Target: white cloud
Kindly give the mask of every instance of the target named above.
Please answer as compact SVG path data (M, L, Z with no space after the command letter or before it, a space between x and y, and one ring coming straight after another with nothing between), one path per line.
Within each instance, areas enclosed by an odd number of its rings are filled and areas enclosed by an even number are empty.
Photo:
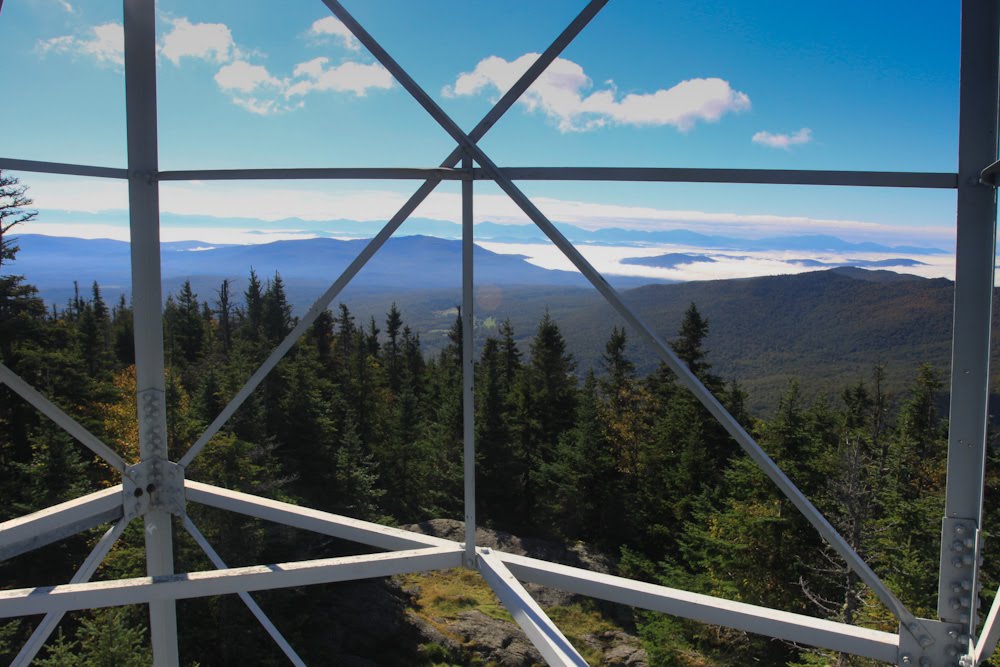
M229 62L240 55L229 28L223 23L191 23L187 18L182 17L168 20L172 29L163 36L160 46L160 53L175 65L179 65L182 58L187 57L195 58L217 63Z
M66 0L56 0L63 10L73 15L76 11L72 4Z
M111 22L91 27L82 37L70 35L60 36L37 42L36 48L43 55L51 52L92 58L101 65L120 67L124 65L124 33L123 26L118 23Z
M353 51L359 51L362 45L340 20L333 16L329 16L318 20L313 23L307 33L311 37L322 40L332 38L346 48Z
M606 82L603 88L587 93L594 85L581 66L573 61L557 58L520 99L530 111L540 111L554 121L562 132L585 131L611 124L642 126L647 125L671 125L682 131L688 131L698 122L716 122L726 113L748 110L752 104L745 93L733 89L727 81L719 78L700 78L685 80L668 89L661 89L651 93L632 93L621 96L612 81ZM479 62L473 71L460 74L454 84L443 89L443 94L448 97L476 95L484 91L503 93L507 91L538 57L537 53L528 53L510 62L494 55Z
M329 58L320 57L298 64L293 71L293 76L299 80L291 83L285 91L286 98L305 95L311 92L320 91L351 92L358 96L363 96L371 89L390 89L393 84L393 76L383 67L377 63L368 64L351 61L347 61L335 66L328 66Z
M775 134L765 131L761 131L754 134L752 138L753 143L785 150L789 150L790 146L810 143L812 140L812 132L810 128L803 128L792 134Z
M219 87L227 91L236 91L244 93L252 92L258 88L267 87L282 88L282 82L272 76L264 66L252 65L244 61L236 61L220 68L214 78Z

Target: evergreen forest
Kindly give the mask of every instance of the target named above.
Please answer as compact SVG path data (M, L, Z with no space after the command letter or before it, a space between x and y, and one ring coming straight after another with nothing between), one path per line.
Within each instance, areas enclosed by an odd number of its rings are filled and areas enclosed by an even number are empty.
M665 366L642 377L625 353L629 335L621 328L609 329L600 366L582 369L569 353L558 321L546 313L537 323L527 345L516 342L512 324L504 322L477 351L475 396L478 512L482 524L517 535L588 546L611 556L618 574L678 588L895 632L894 619ZM358 321L345 303L325 312L188 468L188 478L391 526L462 516L462 320L455 318L446 348L429 355L394 305L378 320ZM945 368L914 367L908 390L891 396L884 388L884 366L809 401L790 382L772 417L750 415L742 386L715 374L705 341L710 325L693 302L670 336L672 348L899 596L919 616L936 617L939 536L945 486L947 422L941 411L948 379ZM107 295L97 283L79 288L66 305L48 308L25 279L4 269L18 250L12 227L32 218L24 188L7 175L1 183L8 202L0 231L0 360L132 462L138 461L132 311L124 295ZM226 280L211 294L196 294L189 283L166 299L163 317L167 365L168 449L176 459L191 445L296 323L280 275L259 276L251 270L247 289L236 294ZM115 484L117 474L6 387L0 389L0 520L6 520ZM865 665L870 661L652 613L597 608L640 636L652 665ZM183 602L178 615L183 664L223 665L287 664L234 596ZM126 607L69 614L37 661L42 665L151 665L144 607ZM350 545L190 504L191 517L231 567L350 554ZM330 658L324 600L334 585L262 593L256 598L309 664L338 664ZM65 582L101 534L95 530L0 563L0 580L6 589ZM99 579L145 575L141 522L134 521L99 572ZM11 660L40 618L0 621L0 661ZM211 568L193 540L176 530L176 568L180 572ZM1000 521L996 448L989 447L986 528ZM989 605L1000 571L987 535L984 601ZM411 664L455 663L415 649Z

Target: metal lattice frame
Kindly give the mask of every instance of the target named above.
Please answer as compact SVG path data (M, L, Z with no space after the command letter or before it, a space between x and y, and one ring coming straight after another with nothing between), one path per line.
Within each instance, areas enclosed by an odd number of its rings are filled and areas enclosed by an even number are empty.
M898 664L974 666L991 654L1000 636L1000 594L976 637L991 310L995 252L999 3L991 0L964 0L962 10L959 172L953 173L630 168L499 168L477 143L609 0L592 0L470 133L464 133L337 0L322 1L458 145L438 168L241 169L160 172L158 168L155 75L154 0L124 0L128 169L0 158L0 168L128 180L141 463L129 467L114 451L1 364L0 380L123 474L121 484L0 525L0 558L8 558L104 523L114 522L67 585L0 591L0 617L46 614L13 664L28 665L68 610L148 603L155 665L165 667L178 665L175 600L237 593L294 665L305 664L249 595L253 591L458 567L477 569L547 661L554 665L585 665L584 660L521 585L522 580L623 604ZM956 189L958 234L947 500L942 536L939 619L916 619L733 417L519 188L514 180L581 180L795 184ZM493 180L547 236L641 336L900 621L898 635L639 582L476 547L473 384L473 185L479 179ZM465 543L458 543L249 495L184 479L184 470L336 296L442 180L462 180L464 469L465 479ZM159 182L169 180L275 179L363 179L424 179L423 184L311 308L187 452L175 463L167 455L159 248ZM229 569L184 511L188 501L357 542L386 551L364 555ZM148 577L87 583L131 519L142 517L145 527ZM174 575L171 515L177 518L218 569Z

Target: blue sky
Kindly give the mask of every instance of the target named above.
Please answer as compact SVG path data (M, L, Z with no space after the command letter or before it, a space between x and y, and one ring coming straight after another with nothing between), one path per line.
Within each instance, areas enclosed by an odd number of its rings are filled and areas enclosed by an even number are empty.
M557 62L525 103L514 107L481 144L499 165L670 166L953 171L956 167L959 3L942 1L816 3L612 0ZM319 1L259 2L166 0L158 3L160 155L162 169L303 166L433 166L451 151L453 142L338 24ZM819 232L855 239L949 247L955 197L951 191L721 185L525 183L523 187L551 217L583 226L679 227L749 236ZM0 18L0 57L18 79L18 95L3 106L4 138L0 156L124 167L124 105L119 3L76 0L5 0ZM346 6L458 123L469 130L537 52L543 50L583 6L582 0L534 2L409 2L382 0L346 1ZM164 184L163 209L186 214L260 218L262 227L281 217L379 219L389 216L416 184L394 182L258 183L248 184ZM24 174L39 208L90 211L123 209L125 189L116 183ZM495 187L477 185L477 211L482 219L523 222ZM446 184L418 215L458 219L456 186Z

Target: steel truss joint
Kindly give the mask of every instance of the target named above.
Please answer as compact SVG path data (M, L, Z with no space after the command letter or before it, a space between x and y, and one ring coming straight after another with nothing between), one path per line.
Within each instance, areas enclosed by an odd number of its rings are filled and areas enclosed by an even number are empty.
M962 624L969 631L978 624L978 594L981 587L978 576L982 558L982 534L973 518L945 517L942 522L941 545L942 576L939 583L938 614L944 621Z
M904 625L900 625L900 640L897 664L925 667L956 667L963 664L965 659L970 653L972 646L969 635L965 633L961 625L929 619L919 619L927 635L916 636Z
M184 486L184 468L176 463L155 456L136 465L128 466L123 476L123 504L125 517L129 519L145 515L149 512L159 510L182 517L186 515L186 506Z

